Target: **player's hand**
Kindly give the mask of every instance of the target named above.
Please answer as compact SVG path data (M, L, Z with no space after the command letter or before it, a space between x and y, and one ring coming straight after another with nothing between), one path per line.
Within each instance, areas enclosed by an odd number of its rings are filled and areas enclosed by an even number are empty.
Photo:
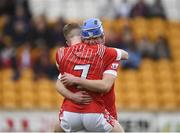
M61 82L66 86L70 86L75 85L75 81L76 77L73 75L68 73L64 73L61 77Z
M92 97L85 91L80 91L75 93L74 93L71 98L72 101L79 104L88 104L92 101Z

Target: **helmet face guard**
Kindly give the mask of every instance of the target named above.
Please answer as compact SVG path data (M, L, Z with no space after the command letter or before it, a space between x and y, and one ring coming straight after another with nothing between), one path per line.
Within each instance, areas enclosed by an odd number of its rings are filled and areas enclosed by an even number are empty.
M86 30L82 30L81 33L82 38L87 39L100 37L104 35L104 33L102 27L99 27L95 29Z

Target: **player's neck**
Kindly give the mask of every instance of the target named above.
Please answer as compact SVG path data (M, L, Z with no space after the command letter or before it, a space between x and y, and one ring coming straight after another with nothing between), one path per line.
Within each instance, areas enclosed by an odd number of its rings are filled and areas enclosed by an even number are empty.
M74 38L70 40L71 44L71 45L75 45L76 44L81 43L81 39L79 38Z

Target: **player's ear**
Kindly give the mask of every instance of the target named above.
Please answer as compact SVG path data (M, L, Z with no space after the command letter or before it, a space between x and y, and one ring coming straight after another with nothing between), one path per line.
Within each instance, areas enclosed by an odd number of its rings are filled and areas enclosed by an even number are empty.
M66 40L66 44L69 46L71 46L71 45L68 40Z

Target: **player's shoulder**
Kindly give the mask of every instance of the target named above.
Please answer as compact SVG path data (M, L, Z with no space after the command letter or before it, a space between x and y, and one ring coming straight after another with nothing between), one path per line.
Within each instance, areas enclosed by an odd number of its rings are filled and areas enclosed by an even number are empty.
M98 45L95 45L92 47L95 51L96 49L97 54L102 58L104 57L107 58L108 57L109 58L118 56L117 55L117 50L115 48L109 47L106 46L101 44L96 44Z
M65 47L61 47L57 49L56 54L56 58L57 62L61 62L60 61L62 58L64 54Z
M59 47L56 52L57 54L61 54L66 48L67 47Z
M97 52L97 53L102 59L106 51L106 46L101 44L99 44L96 46Z
M111 55L116 54L116 52L115 48L109 47L105 47L105 54L107 55Z
M105 54L110 57L116 57L116 60L119 61L121 59L122 53L120 49L111 47L106 47L106 49Z

